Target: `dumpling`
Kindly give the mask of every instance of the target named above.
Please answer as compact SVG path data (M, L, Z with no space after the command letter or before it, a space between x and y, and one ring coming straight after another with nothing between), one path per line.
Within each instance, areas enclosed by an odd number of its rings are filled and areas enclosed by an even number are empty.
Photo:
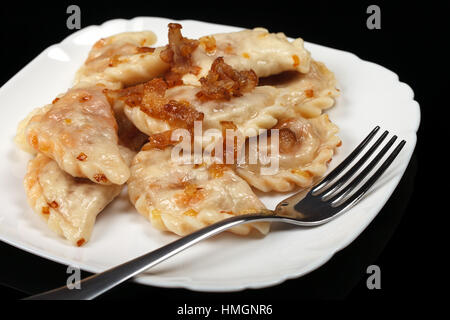
M25 118L19 122L14 140L17 146L22 150L31 154L35 154L38 152L30 146L27 140L26 129L30 121L34 116L39 115L43 115L49 111L52 106L51 104L40 108L36 108L29 113L26 118Z
M147 135L139 130L127 117L124 110L125 104L112 98L113 95L106 93L111 105L113 106L114 115L118 126L118 132L119 144L120 144L136 152L140 150L140 149L148 139Z
M221 125L224 121L232 122L245 137L257 135L260 129L268 129L274 126L279 120L298 116L311 117L319 116L325 108L332 106L337 95L336 82L333 74L322 64L318 62L312 62L310 72L303 74L296 72L262 79L260 85L256 87L257 79L251 76L251 71L237 71L226 64L222 58L217 58L213 63L207 76L201 79L201 86L185 85L180 85L169 88L162 79L155 79L143 85L122 90L120 103L125 103L124 111L128 118L143 132L149 135L173 129L177 127L168 117L174 118L179 117L180 110L191 110L190 114L199 113L203 115L203 130L212 129L221 129ZM174 108L169 105L177 105L182 107ZM163 109L167 112L154 112ZM195 120L200 120L200 116L196 116ZM172 111L179 113L175 116Z
M337 84L334 74L322 63L317 61L311 60L310 72L303 74L296 72L287 72L269 77L260 79L260 85L267 85L276 87L278 89L277 98L277 104L286 107L294 108L295 112L306 118L316 117L322 114L323 110L327 109L334 105L336 97L339 97L339 89L336 88Z
M309 72L310 54L303 46L303 41L300 37L291 43L283 33L269 33L266 29L258 28L229 33L218 34L202 37L197 41L184 38L181 34L181 25L172 23L169 27L169 42L168 49L171 57L178 57L188 50L189 54L185 55L184 59L180 59L185 66L189 62L190 68L184 70L182 79L185 84L198 85L200 78L206 76L216 58L223 57L226 63L238 71L253 69L258 77L265 77L287 71L297 71L303 73ZM164 58L167 53L163 53L163 60L179 67L180 61Z
M224 165L204 163L200 165L188 164L171 159L172 148L159 149L155 148L148 150L144 146L143 151L139 152L134 159L131 168L131 175L128 185L130 199L140 213L151 221L152 225L158 229L170 231L180 235L185 235L223 219L237 215L262 212L265 208L262 203L244 180L237 176L232 169ZM255 223L248 225L243 225L232 228L231 232L242 235L246 235L255 230L262 234L266 234L269 230L269 223Z
M117 131L117 124L111 106L102 91L93 89L72 89L60 98L57 98L47 112L34 115L30 120L25 130L28 144L36 150L55 160L63 170L75 177L85 177L97 183L104 184L124 184L129 178L129 168L119 151Z
M95 43L89 54L87 59L82 67L78 70L75 80L75 87L80 88L84 88L99 84L105 86L110 89L116 89L150 80L166 71L170 66L160 59L160 53L164 48L154 48L148 47L156 42L156 35L150 31L143 31L141 32L128 32L117 34L107 38L101 39Z
M139 130L148 135L165 131L175 128L189 128L193 127L194 121L203 119L203 115L194 109L187 103L169 100L164 97L168 86L164 80L157 78L143 84L117 91L113 91L108 93L109 98L114 102L114 109L123 109L125 114Z
M39 152L36 157L29 162L27 173L24 180L24 185L29 203L33 210L45 219L50 229L69 240L74 245L80 246L87 242L90 238L97 215L121 192L123 186L111 184L112 185L100 185L92 182L86 179L75 178L60 169L57 163ZM121 148L122 154L129 164L134 153L129 151L125 148Z
M158 93L158 99L152 98L155 94L154 83L148 83L145 88L134 96L129 96L124 99L125 105L124 109L127 116L136 126L141 131L149 135L177 128L192 128L195 121L203 121L203 130L212 129L221 129L221 123L225 121L234 123L241 132L246 135L254 135L258 133L254 130L270 128L276 124L278 116L294 115L293 111L276 104L277 90L271 86L258 87L240 97L235 97L227 101L219 101L215 100L203 101L197 98L197 94L201 91L201 87L191 86L177 86ZM157 110L164 110L167 112L161 112ZM140 95L137 99L137 104L135 98Z
M336 148L341 145L341 141L336 134L338 130L337 126L330 122L327 113L315 118L307 119L299 117L280 121L273 129L278 129L278 152L271 153L272 143L271 144L272 135L267 137L267 144L258 143L256 151L260 158L264 156L273 157L270 164L263 165L259 159L250 161L248 156L252 152L248 141L246 147L246 160L237 165L236 172L252 186L264 192L275 191L284 192L293 190L297 186L304 188L311 186L315 180L325 174L328 164L331 160ZM263 168L269 169L270 165L274 167L273 172L262 173Z
M208 76L217 80L213 84L208 79L203 86L180 85L169 88L166 82L161 79L155 79L141 85L121 90L116 103L125 103L124 110L126 115L136 126L141 131L149 135L177 128L184 128L188 129L194 127L194 121L202 121L203 130L214 129L221 130L223 122L232 122L244 136L256 135L258 129L266 129L276 125L278 117L294 116L294 110L276 104L277 92L276 87L266 86L255 87L257 80L245 72L239 72L224 63L223 59L217 58Z

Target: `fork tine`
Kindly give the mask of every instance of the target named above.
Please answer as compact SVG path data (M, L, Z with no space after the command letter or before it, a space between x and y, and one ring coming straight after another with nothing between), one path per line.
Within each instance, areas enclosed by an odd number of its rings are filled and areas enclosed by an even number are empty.
M356 164L352 166L349 170L330 187L326 189L324 194L322 194L322 198L326 199L335 191L348 181L367 160L385 139L389 132L385 131L381 136L359 160Z
M360 153L373 138L380 128L379 126L376 126L366 137L351 153L350 155L346 157L343 161L318 184L310 191L314 194L318 192L342 172Z
M365 168L361 172L358 176L351 181L348 185L331 197L332 198L326 199L331 203L335 203L341 199L342 199L352 191L373 169L387 152L394 143L398 136L393 136L389 141L383 148Z
M391 164L400 152L403 147L406 143L406 141L402 140L374 174L367 180L365 184L361 187L351 196L343 202L336 207L342 210L350 206L353 206L371 187L379 178Z

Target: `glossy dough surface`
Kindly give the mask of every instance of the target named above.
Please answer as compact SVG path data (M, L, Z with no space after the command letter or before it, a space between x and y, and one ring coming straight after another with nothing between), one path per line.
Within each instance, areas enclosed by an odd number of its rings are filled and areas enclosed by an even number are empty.
M304 74L298 73L286 73L263 79L260 85L239 97L234 97L227 101L217 100L201 101L196 95L201 91L201 87L190 85L176 86L165 91L164 97L166 101L172 100L188 102L196 110L204 114L203 129L221 129L221 121L232 121L245 137L257 135L260 129L268 129L276 125L278 120L298 116L309 117L317 117L326 109L332 106L339 93L335 87L336 83L333 73L329 71L323 63L312 61L309 73ZM168 123L150 116L145 110L146 106L134 106L124 105L124 111L126 115L136 126L141 131L149 135L175 128Z
M213 164L194 165L179 163L171 160L171 148L165 150L153 149L146 151L141 151L134 159L131 168L131 175L128 185L130 199L140 213L149 219L156 228L173 232L179 235L185 235L210 224L235 215L258 212L265 207L253 192L247 183L234 173L232 169ZM243 225L232 228L230 231L237 234L245 235L254 229L265 235L269 230L269 223L256 223L249 225Z
M148 47L156 43L156 35L150 31L143 31L141 32L125 32L102 39L96 42L90 52L87 59L84 64L77 73L75 79L75 87L80 88L90 87L99 84L111 89L116 89L146 81L151 79L167 70L169 66L160 59L160 53L162 48L154 48Z
M248 159L249 151L246 152L247 160L245 164L239 164L236 172L252 186L262 191L266 192L273 191L284 192L293 190L296 186L304 188L310 187L316 179L320 177L326 172L328 164L331 160L336 148L342 143L336 135L338 131L338 127L329 121L328 116L325 114L318 117L310 119L306 119L299 117L280 121L275 128L279 130L279 152L277 158L279 167L277 173L267 174L262 174L261 168L264 166L259 160L257 164L252 164ZM270 136L267 140L266 150L260 150L264 154L271 155ZM261 144L258 147L263 148Z
M25 130L28 144L38 151L55 160L62 169L75 177L85 177L97 183L104 184L122 184L126 182L129 176L129 169L119 151L117 131L117 124L109 102L100 90L90 89L72 89L52 104L47 112L34 115L30 120Z
M198 84L198 79L207 74L214 60L218 57L224 57L225 62L230 65L235 69L240 71L252 69L259 77L264 77L280 73L286 71L297 71L303 73L308 73L310 66L310 53L303 47L303 41L300 37L292 42L290 42L283 33L269 33L265 28L255 28L255 29L229 33L217 34L200 38L200 44L192 55L192 61L193 65L200 67L200 72L195 77L191 75L186 75L183 79L186 84Z
M72 244L80 246L87 242L90 238L97 215L121 192L123 186L117 185L100 185L92 182L86 179L75 178L60 169L56 162L42 154L37 154L37 156L29 162L27 172L24 181L24 185L29 203L33 210L46 220L50 229L69 240ZM127 161L131 161L132 154L124 148L123 151Z
M268 212L252 188L265 192L285 192L309 187L326 172L328 165L341 142L337 135L338 129L323 111L334 105L339 93L334 75L324 64L313 59L300 38L291 41L282 33L269 33L266 29L258 28L189 39L182 36L180 23L169 23L168 46L154 48L156 36L152 31L126 32L98 40L91 49L86 60L76 74L73 88L60 95L50 104L34 110L18 125L15 142L21 149L35 156L29 163L24 185L30 206L47 221L49 228L68 239L72 244L80 246L89 240L97 215L119 194L126 182L130 200L139 212L158 229L175 233L182 236L224 219L243 214ZM201 123L202 139L186 142L196 150L201 140L202 164L192 164L192 153L183 161L173 153L179 140L171 140L175 129L187 129L185 139L199 134L194 124ZM228 231L241 235L253 233L264 235L269 232L270 223L253 223L234 227ZM223 136L229 128L239 138ZM271 155L272 164L260 160ZM267 144L260 144L266 134ZM246 152L240 158L238 150ZM260 141L259 145L251 145L256 140ZM218 163L226 159L227 165ZM275 171L270 169L275 162Z

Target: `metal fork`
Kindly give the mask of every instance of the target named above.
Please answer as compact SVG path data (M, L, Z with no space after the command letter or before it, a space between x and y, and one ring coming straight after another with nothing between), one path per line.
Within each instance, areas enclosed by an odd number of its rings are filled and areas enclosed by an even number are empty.
M358 174L355 178L351 179L378 148L389 134L386 130L357 162L344 173L344 171L368 145L381 127L377 126L370 133L352 152L349 156L315 186L300 192L280 202L273 211L269 210L258 214L242 215L226 219L201 229L153 251L127 262L98 274L86 278L79 283L81 289L70 289L66 286L29 297L28 299L36 300L51 299L93 299L119 284L148 269L201 241L240 224L266 221L273 222L282 222L307 227L321 225L335 218L357 202L371 187L390 165L407 141L402 140L376 171L366 181L362 186L356 189L375 167L395 142L398 136L393 136L363 169Z

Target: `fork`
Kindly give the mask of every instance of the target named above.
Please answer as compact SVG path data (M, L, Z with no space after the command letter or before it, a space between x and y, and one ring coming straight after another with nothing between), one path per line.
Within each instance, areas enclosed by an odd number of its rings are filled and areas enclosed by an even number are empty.
M393 136L359 173L358 172L374 153L386 138L389 132L385 130L360 159L344 173L344 171L368 145L380 129L377 125L358 146L331 172L316 185L300 192L280 202L274 210L265 210L257 214L250 214L237 216L223 220L192 233L151 252L95 275L86 278L75 284L73 290L65 286L26 298L31 300L72 299L93 299L112 288L201 241L235 226L242 224L265 221L270 222L282 222L307 227L322 225L337 217L360 200L391 164L407 141L402 140L372 175L357 189L357 187L377 165L392 146L398 137ZM358 174L355 178L351 179L357 172Z

